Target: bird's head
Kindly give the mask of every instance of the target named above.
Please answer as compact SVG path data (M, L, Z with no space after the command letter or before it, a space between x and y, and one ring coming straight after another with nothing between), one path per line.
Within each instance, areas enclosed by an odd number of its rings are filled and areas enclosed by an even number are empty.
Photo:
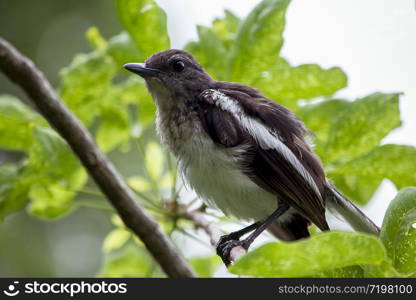
M191 54L187 53L186 51L174 49L170 49L153 54L143 63L127 63L124 68L140 76L145 79L148 88L158 105L166 105L168 101L184 101L188 102L195 98L204 90L210 87L213 81Z

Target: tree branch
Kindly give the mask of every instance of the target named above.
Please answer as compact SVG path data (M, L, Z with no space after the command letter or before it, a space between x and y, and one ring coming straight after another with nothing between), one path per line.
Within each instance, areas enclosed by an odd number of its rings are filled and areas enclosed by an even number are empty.
M21 54L8 42L0 37L0 68L10 79L23 88L43 116L66 141L78 157L93 179L117 211L127 227L131 229L143 242L146 247L169 277L195 277L194 273L169 239L160 229L157 223L137 202L134 195L124 182L118 172L99 149L88 131L82 126L80 122L61 101L48 81L41 72L35 66L31 60Z
M213 223L207 220L202 212L198 210L189 211L185 207L177 213L182 217L190 221L198 228L202 230L209 236L211 245L216 248L218 242L223 234L217 229ZM232 249L230 253L230 258L231 262L234 262L243 256L247 251L241 246L237 246Z

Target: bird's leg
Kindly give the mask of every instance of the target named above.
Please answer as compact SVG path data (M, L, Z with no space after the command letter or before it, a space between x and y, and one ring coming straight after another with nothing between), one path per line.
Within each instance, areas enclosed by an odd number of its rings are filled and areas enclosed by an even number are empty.
M221 246L222 245L227 242L233 240L237 240L237 241L244 235L258 228L261 224L261 222L256 222L240 230L233 232L232 232L229 234L221 236L217 244L217 254L220 255L219 250Z
M246 250L247 250L256 238L264 231L279 217L285 213L289 208L288 204L281 203L277 209L268 217L262 222L257 222L247 227L240 230L227 235L221 237L217 245L217 253L222 259L225 265L227 266L231 263L230 256L231 251L234 247L241 246ZM248 237L240 241L239 238L250 231L253 231Z

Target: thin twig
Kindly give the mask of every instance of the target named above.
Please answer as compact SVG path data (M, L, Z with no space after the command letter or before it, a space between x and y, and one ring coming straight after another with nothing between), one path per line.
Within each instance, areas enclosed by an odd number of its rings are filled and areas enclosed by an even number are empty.
M185 206L178 212L181 217L190 221L198 228L202 230L207 234L210 239L210 242L213 247L216 247L222 235L223 235L221 231L216 227L214 223L207 220L203 213L199 209L191 211L187 210ZM234 262L243 256L247 251L241 246L237 246L232 249L230 253L230 258L231 262Z
M32 61L18 52L10 43L0 37L0 68L7 76L24 90L43 116L67 142L98 186L118 212L125 225L129 228L142 240L146 247L169 277L194 277L195 274L167 236L161 230L157 223L146 210L137 203L135 196L122 179L120 175L111 163L99 149L90 134L62 102L41 71L37 69Z

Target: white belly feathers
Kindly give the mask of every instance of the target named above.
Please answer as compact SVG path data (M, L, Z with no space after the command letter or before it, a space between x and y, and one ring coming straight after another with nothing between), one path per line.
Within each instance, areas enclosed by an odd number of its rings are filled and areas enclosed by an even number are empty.
M227 215L232 215L240 219L248 219L261 220L267 217L276 209L278 204L276 196L262 189L249 179L239 168L232 154L236 150L220 148L211 141L208 136L194 136L182 150L189 152L185 157L189 159L179 159L181 169L190 185L198 194L210 204L216 206Z

